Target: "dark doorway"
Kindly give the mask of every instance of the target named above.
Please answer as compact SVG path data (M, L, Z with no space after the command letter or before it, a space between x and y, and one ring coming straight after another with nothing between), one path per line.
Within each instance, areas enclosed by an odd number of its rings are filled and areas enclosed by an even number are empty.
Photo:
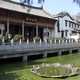
M28 41L33 41L33 38L36 37L36 27L33 25L25 25L24 28L24 32L25 42L28 38L30 40ZM16 24L12 23L8 26L10 26L9 29L9 33L13 35L11 36L15 36L16 34L20 34L21 36L22 32L22 28L21 24ZM40 37L43 41L43 28L39 27L38 28L38 37Z
M61 36L63 39L64 35L64 31L61 31Z
M22 34L22 29L21 25L15 24L10 24L9 31L9 33L13 35L13 36L17 34Z
M31 42L36 35L36 28L32 26L27 26L29 27L25 26L24 32L25 40L29 39Z
M38 28L38 35L43 41L43 28Z
M25 26L24 33L25 31L24 35L25 33L25 40L28 38L31 42L35 36L36 38L36 27L34 26ZM38 31L38 37L40 37L43 41L43 28L40 28L39 26Z

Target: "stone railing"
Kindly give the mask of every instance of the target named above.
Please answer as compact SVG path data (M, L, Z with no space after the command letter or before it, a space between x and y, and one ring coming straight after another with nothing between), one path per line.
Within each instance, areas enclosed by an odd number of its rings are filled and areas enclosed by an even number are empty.
M21 51L26 50L41 50L54 49L65 49L69 48L67 49L72 48L79 48L80 47L80 43L78 40L77 42L70 39L66 40L57 40L55 39L53 43L51 40L49 42L45 41L47 42L42 42L40 39L40 41L36 43L36 41L31 42L30 43L28 39L26 42L22 42L21 40L18 42L14 42L13 38L10 43L5 43L5 42L0 45L0 49L1 51L4 50L2 51L6 50L10 51L9 50Z

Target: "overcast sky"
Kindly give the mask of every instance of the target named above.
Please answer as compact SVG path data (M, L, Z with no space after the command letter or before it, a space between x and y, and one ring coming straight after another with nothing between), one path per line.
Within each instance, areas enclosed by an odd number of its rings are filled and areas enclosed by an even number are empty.
M44 7L44 8L50 12L51 14L55 14L61 12L62 11L66 11L73 15L78 14L76 13L80 12L80 8L77 4L72 1L74 0L45 0ZM37 0L34 0L34 4L35 2ZM17 1L19 0L15 0L13 1Z

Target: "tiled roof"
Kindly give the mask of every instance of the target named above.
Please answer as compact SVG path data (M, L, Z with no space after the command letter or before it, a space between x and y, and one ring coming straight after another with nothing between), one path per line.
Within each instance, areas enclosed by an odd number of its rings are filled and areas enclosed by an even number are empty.
M58 13L55 17L62 17L62 18L67 15L68 16L73 20L73 17L67 12L62 12Z
M47 12L41 8L33 7L27 6L25 5L21 5L20 3L18 3L12 1L4 0L0 0L0 8L7 9L8 10L15 11L23 13L28 14L39 16L48 18L53 19L52 15Z

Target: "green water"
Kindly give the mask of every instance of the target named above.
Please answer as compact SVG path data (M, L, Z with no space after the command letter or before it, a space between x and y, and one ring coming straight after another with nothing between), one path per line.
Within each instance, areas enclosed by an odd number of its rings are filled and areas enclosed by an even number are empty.
M80 54L78 53L74 53L76 54L72 54L61 56L51 57L49 58L41 59L30 62L29 63L29 64L18 62L20 63L14 63L4 64L0 64L0 80L80 80L80 75L72 77L70 77L65 79L51 78L43 78L36 75L32 73L30 69L32 68L32 65L40 64L45 63L54 63L58 62L56 63L69 64L73 64L79 67L80 67Z

